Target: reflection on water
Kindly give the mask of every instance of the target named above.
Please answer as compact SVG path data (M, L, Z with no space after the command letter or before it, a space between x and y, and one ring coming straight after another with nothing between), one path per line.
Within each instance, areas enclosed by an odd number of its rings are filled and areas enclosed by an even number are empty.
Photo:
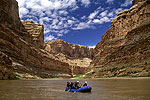
M66 82L70 80L16 80L4 81L0 81L0 100L150 100L150 80L142 79L144 80L117 80L113 79L111 80L90 80L88 81L89 85L93 88L91 93L79 93L65 92L64 90ZM82 79L81 82L84 82Z

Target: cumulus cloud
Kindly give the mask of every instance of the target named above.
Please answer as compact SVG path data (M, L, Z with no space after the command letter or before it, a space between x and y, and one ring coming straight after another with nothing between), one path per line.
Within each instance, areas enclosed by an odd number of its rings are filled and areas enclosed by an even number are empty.
M100 15L103 17L107 15L108 10L104 10L106 11L103 11Z
M123 8L119 8L114 10L115 14L117 14L123 10L125 10Z
M106 3L113 4L114 0L107 0Z
M92 13L91 13L88 18L91 19L92 19L100 12L96 11Z
M132 4L132 0L125 0L125 2L120 6L122 7L126 7Z
M86 7L90 4L90 0L81 0L81 1Z
M77 26L72 29L75 30L79 30L91 27L89 26L89 22L79 22L81 23L75 25Z
M22 17L28 13L29 13L29 10L25 8L21 8L19 9L20 11L20 17Z
M92 2L92 0L17 0L19 5L19 11L21 19L32 20L36 23L45 25L44 26L44 32L46 36L45 39L45 41L52 40L54 40L68 33L72 30L79 30L89 28L94 28L97 24L101 24L109 22L114 18L116 14L122 10L124 10L121 8L116 8L114 9L106 7L102 7L100 6L92 12L85 15L83 15L80 17L79 18L75 16L70 14L70 12L74 12L74 11L79 9L80 6L85 7L83 8L89 9L87 8ZM124 4L121 5L123 6L129 5L129 0L126 0ZM106 3L109 3L115 1L113 0L106 0L105 4ZM81 2L81 5L77 5L80 4Z
M111 18L105 17L104 17L100 19L94 19L93 22L96 23L101 24L112 21L109 19Z
M45 36L44 41L50 41L58 39L56 38L52 35L48 35L50 36Z

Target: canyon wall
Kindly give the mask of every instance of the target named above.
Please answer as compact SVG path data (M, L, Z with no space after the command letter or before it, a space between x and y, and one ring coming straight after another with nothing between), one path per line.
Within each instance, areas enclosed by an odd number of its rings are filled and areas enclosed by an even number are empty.
M87 72L91 71L91 68L89 67L92 60L94 56L94 50L95 49L84 46L72 44L66 42L62 40L58 40L54 41L49 41L45 43L45 50L55 55L60 61L68 63L71 67L72 71L72 75L85 74Z
M6 69L3 67L7 67L5 68L9 70L5 72L10 72L12 75L12 72L25 74L26 73L44 78L49 77L56 77L58 76L71 77L71 72L70 65L67 63L59 61L54 55L40 48L44 47L43 34L43 27L44 26L35 24L31 21L29 21L21 22L19 17L18 10L18 5L16 1L17 0L0 0L0 53L1 51L3 55L6 55L8 59L11 59L12 63L13 64L8 66L6 63L0 64L3 65L1 70ZM5 73L1 71L0 73L6 74ZM11 67L9 67L9 66L13 66Z
M149 35L150 29L149 31L150 24L150 0L133 0L133 5L129 10L125 10L119 13L117 17L112 20L112 24L111 28L107 30L107 31L102 37L102 41L100 41L97 45L95 49L95 55L92 63L91 66L93 66L94 71L96 72L94 77L121 76L127 76L125 75L134 76L145 76L150 74L150 51L149 53L150 47L149 48L150 42L149 40L150 34Z
M46 50L52 53L57 54L61 53L65 55L70 58L74 59L79 58L88 58L93 59L94 54L94 50L95 49L84 46L72 44L66 42L62 40L57 40L55 41L51 41L47 42L45 46L45 50Z

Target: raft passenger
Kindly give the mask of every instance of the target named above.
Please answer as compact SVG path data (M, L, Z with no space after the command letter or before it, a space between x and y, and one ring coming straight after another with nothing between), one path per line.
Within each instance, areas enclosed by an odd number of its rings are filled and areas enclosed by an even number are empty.
M84 82L83 87L88 86L87 81L85 81L85 84Z

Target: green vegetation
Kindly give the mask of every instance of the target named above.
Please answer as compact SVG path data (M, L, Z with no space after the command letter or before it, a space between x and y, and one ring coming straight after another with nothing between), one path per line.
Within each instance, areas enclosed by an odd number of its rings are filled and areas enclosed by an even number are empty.
M150 74L146 74L142 76L139 77L150 77Z
M22 77L22 76L16 73L15 74L16 79L21 79Z
M84 77L84 75L76 75L72 77L75 79L83 79Z
M73 76L73 79L81 79L88 78L88 76L89 76L95 73L96 72L90 71L92 72L88 72L83 75L77 75Z

